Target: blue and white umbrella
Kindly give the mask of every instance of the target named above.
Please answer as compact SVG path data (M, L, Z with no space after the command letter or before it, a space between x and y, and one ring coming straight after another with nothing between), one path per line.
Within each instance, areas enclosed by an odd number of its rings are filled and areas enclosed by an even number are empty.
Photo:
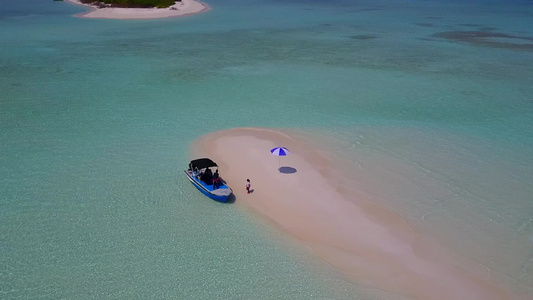
M283 147L276 147L271 150L271 152L272 154L277 156L279 157L278 162L278 167L280 167L280 157L283 156L287 156L290 152L287 148Z
M276 147L271 150L271 153L274 155L281 156L285 156L289 154L290 152L287 148L283 147Z

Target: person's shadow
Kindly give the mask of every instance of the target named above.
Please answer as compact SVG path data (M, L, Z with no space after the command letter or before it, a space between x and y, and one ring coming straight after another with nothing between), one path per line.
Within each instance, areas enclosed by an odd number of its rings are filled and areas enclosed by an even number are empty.
M278 169L280 173L287 174L292 174L297 172L297 170L295 168L286 166L283 166Z

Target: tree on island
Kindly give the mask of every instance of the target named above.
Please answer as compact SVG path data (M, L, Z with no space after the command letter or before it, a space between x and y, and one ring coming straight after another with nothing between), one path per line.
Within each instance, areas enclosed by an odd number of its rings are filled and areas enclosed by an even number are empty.
M181 2L181 0L95 0L80 0L82 3L94 5L100 7L110 7L133 8L165 8L175 4L175 2Z

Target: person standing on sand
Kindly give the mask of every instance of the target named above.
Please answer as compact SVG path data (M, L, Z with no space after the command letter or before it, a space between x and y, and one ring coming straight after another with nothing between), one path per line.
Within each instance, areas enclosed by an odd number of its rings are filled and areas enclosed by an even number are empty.
M251 186L250 179L247 179L246 188L248 195L250 192L250 188Z

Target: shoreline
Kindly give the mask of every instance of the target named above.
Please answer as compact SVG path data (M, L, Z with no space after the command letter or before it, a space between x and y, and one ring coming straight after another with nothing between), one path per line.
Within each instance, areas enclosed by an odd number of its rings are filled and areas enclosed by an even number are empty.
M207 134L196 141L190 149L194 157L209 157L219 164L222 177L234 191L237 205L243 205L251 211L304 244L321 259L344 275L348 280L362 286L384 290L391 293L416 299L522 299L518 295L510 293L491 277L484 268L455 254L453 249L448 249L433 238L416 230L397 213L375 203L375 195L370 195L348 188L353 179L338 169L339 161L335 162L319 149L313 147L296 132L259 128L237 128ZM277 146L287 147L292 153L280 159L284 172L278 172L278 157L271 155L269 150ZM244 189L245 179L250 178L254 192L248 195ZM239 149L237 156L234 149Z
M210 10L210 7L206 4L202 2L194 0L183 0L167 8L121 8L111 7L101 8L88 4L81 3L79 0L66 0L66 2L76 5L84 6L84 7L89 8L89 11L76 14L74 16L82 18L99 19L151 19L168 18L188 16L190 15L202 13Z

